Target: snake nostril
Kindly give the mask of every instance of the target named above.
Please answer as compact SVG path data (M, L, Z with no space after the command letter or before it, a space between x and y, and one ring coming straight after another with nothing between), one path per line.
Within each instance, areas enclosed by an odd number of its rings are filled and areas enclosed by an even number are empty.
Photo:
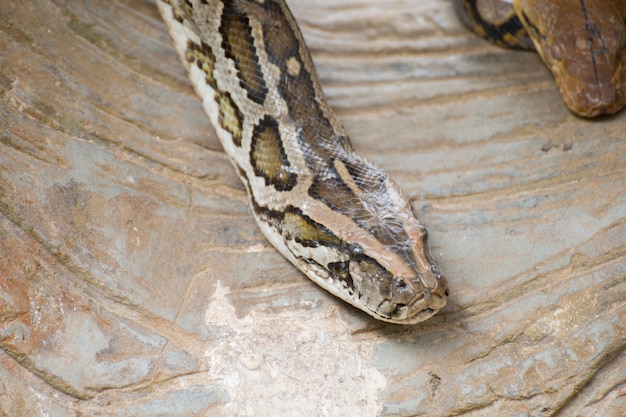
M406 288L407 286L406 282L401 278L397 278L394 280L394 284L397 288L402 289Z

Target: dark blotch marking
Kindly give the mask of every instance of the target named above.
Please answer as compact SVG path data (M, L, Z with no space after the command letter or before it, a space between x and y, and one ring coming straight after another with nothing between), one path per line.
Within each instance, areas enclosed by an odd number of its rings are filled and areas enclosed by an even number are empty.
M348 138L335 130L325 113L315 80L317 76L311 66L312 61L306 49L300 42L301 36L286 5L272 0L266 0L262 3L247 2L249 11L261 25L268 58L280 71L278 89L281 96L286 102L290 118L298 124L298 142L309 169L313 173L314 181L308 192L310 196L322 202L331 209L345 215L377 239L380 243L409 257L411 240L392 205L388 203L388 191L385 184L386 178L384 173L354 154ZM335 161L341 161L351 177L344 179L334 166ZM293 71L293 64L296 60L301 66L298 71ZM272 178L267 169L260 169L266 177ZM289 66L290 61L292 65L291 72Z
M276 211L266 211L264 215L269 215L279 231L285 240L292 240L306 247L317 247L322 246L334 248L340 247L342 243L334 233L324 226L314 221L309 217L302 213L300 209L292 206L288 206L284 214Z
M260 205L256 200L253 193L249 192L250 201L255 214L272 225L285 241L292 240L305 247L317 247L322 246L334 248L341 247L342 243L333 232L304 214L300 209L292 206L287 206L284 212L271 209ZM246 174L242 169L239 169L239 175L247 189L250 190L250 184Z
M281 5L272 0L265 0L264 5L256 5L262 9L258 14L264 16L260 20L262 24L264 39L269 60L280 69L280 79L278 85L280 95L285 99L291 118L299 123L299 141L309 167L316 174L323 174L318 167L329 160L327 155L333 151L344 152L351 148L346 137L341 143L344 147L338 146L338 141L330 122L321 111L312 77L317 76L308 71L304 64L312 61L306 49L300 47L298 30L287 17L292 15L287 7L283 9ZM299 71L289 71L289 62L294 59L302 66Z
M204 42L199 45L189 40L187 44L187 50L185 56L190 65L194 64L206 74L206 83L212 88L217 91L218 89L214 75L216 58L210 46Z
M233 143L240 148L242 144L243 126L243 117L244 117L239 108L233 100L228 92L223 92L216 90L215 95L215 99L218 104L219 111L218 116L218 120L221 126L226 130L232 134Z
M220 125L231 134L233 142L236 146L240 147L242 143L243 125L243 114L228 92L223 91L219 89L214 75L216 58L210 46L202 41L200 45L188 40L187 49L185 56L190 65L195 65L204 72L206 82L215 92L214 98L218 106L218 121Z
M338 261L340 262L329 263L328 268L333 278L342 282L350 291L350 293L354 293L354 283L350 273L349 267L350 263L345 261Z
M244 11L243 12L234 0L225 0L219 30L223 37L222 46L224 49L226 57L233 61L237 69L241 87L246 91L249 98L259 104L263 104L268 91L262 73L252 34L252 29L249 23L249 19Z
M273 185L277 191L289 191L297 184L297 178L296 174L290 171L290 164L284 149L280 135L277 121L269 116L265 116L254 128L251 146L250 161L254 169L256 175L264 178L266 185Z
M511 18L502 23L496 24L484 19L479 10L478 11L477 0L459 0L454 2L455 11L460 20L472 31L498 45L516 49L534 50L534 46L522 23L516 14L512 13Z

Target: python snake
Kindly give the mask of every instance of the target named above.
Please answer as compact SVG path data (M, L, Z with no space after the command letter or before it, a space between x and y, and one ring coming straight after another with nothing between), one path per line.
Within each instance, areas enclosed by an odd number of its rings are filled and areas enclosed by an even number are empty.
M426 230L414 216L409 201L387 174L354 152L344 129L326 102L308 50L293 16L283 0L157 0L157 4L183 63L225 150L247 190L252 210L262 232L281 254L324 289L380 320L401 324L412 324L428 319L447 303L447 282L428 253Z
M584 117L594 117L599 115L617 113L626 103L626 0L454 0L458 17L473 31L497 44L509 47L536 50L553 74L566 105L575 113Z

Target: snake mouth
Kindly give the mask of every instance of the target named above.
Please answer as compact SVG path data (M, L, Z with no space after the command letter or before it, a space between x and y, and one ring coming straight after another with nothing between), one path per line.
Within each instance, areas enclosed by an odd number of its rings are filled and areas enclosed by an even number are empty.
M396 311L401 317L397 317L383 318L383 320L393 323L398 324L406 325L410 325L418 323L425 321L430 318L438 312L438 310L430 307L423 308L419 312L409 315L406 313L411 309L407 306L398 307Z
M406 325L415 324L427 320L439 311L447 303L447 290L441 294L428 290L424 290L413 298L409 303L393 303L389 300L385 300L379 304L376 317L384 321L397 324L402 324ZM380 313L385 311L389 313Z
M424 305L421 311L430 310L436 312L440 309L444 307L447 301L447 289L443 296L433 292L429 290L425 290L422 294L418 295L415 299L410 302L407 308L411 309L415 309L419 305Z
M434 285L430 285L419 292L407 303L396 303L391 310L388 321L400 324L413 324L427 320L435 314L447 304L448 290L446 281L438 271L434 276L435 278ZM427 281L423 281L422 284L427 285Z

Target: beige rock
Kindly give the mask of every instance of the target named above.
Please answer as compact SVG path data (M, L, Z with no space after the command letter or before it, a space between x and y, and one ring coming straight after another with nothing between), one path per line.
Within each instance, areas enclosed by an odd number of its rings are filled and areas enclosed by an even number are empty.
M329 295L302 276L267 243L254 224L243 189L221 149L151 0L0 2L0 348L0 416L114 416L271 416L619 416L626 407L626 330L626 113L592 122L575 117L565 108L550 74L535 54L502 50L472 36L456 21L449 1L293 0L290 4L304 31L330 102L344 122L356 149L388 171L408 194L420 219L429 227L432 252L450 282L450 304L429 321L411 328L379 323Z

